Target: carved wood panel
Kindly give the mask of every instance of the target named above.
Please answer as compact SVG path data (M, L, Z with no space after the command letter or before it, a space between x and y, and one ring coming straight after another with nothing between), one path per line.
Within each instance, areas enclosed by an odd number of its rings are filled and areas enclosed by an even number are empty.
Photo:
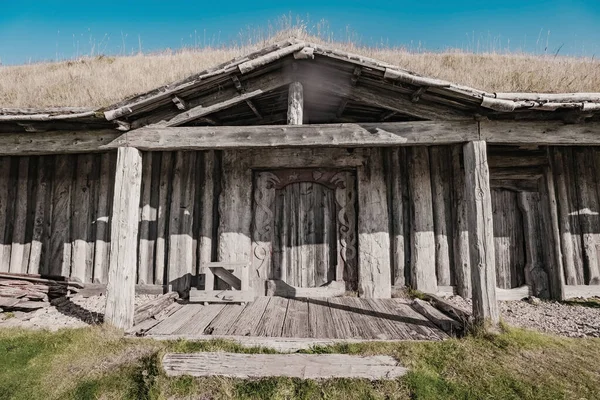
M290 169L284 170L259 171L255 173L253 241L253 268L262 279L282 279L292 286L305 287L319 286L332 280L346 281L348 289L353 289L357 279L357 266L356 201L355 178L353 172L327 169Z

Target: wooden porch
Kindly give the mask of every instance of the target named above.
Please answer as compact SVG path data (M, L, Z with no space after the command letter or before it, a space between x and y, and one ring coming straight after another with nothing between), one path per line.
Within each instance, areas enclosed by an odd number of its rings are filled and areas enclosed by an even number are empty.
M411 307L407 299L369 299L349 297L302 299L292 299L275 297L258 297L255 301L245 304L185 304L170 316L154 325L138 326L138 331L142 330L145 336L168 338L178 338L207 339L213 337L251 337L361 340L442 340L448 336L423 315Z

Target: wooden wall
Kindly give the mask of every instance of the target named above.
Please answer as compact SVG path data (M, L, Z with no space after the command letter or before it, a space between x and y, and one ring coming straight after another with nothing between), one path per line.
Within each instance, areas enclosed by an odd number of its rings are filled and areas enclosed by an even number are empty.
M536 286L536 293L548 293L556 257L549 245L552 228L550 197L555 199L562 267L565 285L600 285L600 147L519 148L490 146L488 150L493 202L495 245L498 285L502 288L514 288L527 284ZM0 272L40 273L70 276L85 282L106 283L110 242L110 217L114 183L115 153L17 157L0 157ZM187 288L202 271L202 263L226 258L227 239L237 242L241 232L229 228L242 224L250 230L252 181L247 171L256 168L274 168L289 151L277 150L235 154L240 158L223 160L223 152L144 152L138 251L138 284L173 285L174 289ZM388 223L357 234L389 238L390 273L392 285L410 284L428 292L453 286L459 294L470 294L470 273L463 188L462 145L389 148L382 151L384 172L378 172L375 163L365 164L365 157L373 152L366 149L332 151L330 158L345 168L356 168L363 185L379 185L377 190L363 190L359 214L374 202L387 207ZM241 213L218 204L219 194L231 186L245 203L228 203L246 211ZM294 167L314 167L310 151L298 150L300 155L290 160ZM228 165L246 178L249 186L239 189L233 175L221 176L223 167ZM373 169L372 175L386 178L381 184L366 176L365 165ZM554 193L546 192L545 171L549 171Z
M466 223L466 208L463 195L464 185L464 174L461 145L409 147L388 149L386 157L386 172L391 224L392 284L398 286L408 284L420 290L429 292L448 291L450 286L461 295L470 296L470 270L468 237ZM536 267L536 274L545 273L545 254L539 254L539 242L545 234L540 225L542 209L539 192L539 165L547 165L547 157L540 157L539 151L533 153L504 148L500 149L491 148L490 157L495 245L498 287L508 289L532 283L530 268ZM547 291L547 280L538 286ZM523 165L528 172L523 174ZM527 210L527 216L523 211L524 206Z
M96 154L10 157L0 157L0 272L61 275L72 277L84 282L106 283L110 242L110 229L109 220L114 182L115 153Z
M216 200L219 192L219 159L214 152L176 151L178 152L148 152L143 154L138 257L138 284L172 285L173 289L183 291L191 286L193 277L199 275L201 263L216 261L216 243L213 239L216 235Z
M563 258L564 277L566 285L600 285L600 147L556 147L549 150L551 160L555 187Z

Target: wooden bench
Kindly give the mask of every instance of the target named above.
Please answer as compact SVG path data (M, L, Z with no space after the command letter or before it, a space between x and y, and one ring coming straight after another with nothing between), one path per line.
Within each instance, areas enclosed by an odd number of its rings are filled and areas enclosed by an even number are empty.
M205 290L199 290L194 288L190 289L189 300L191 302L220 303L243 303L253 301L255 296L253 291L249 285L249 263L245 262L212 262L206 264L206 279ZM227 284L232 288L224 290L214 290L214 277L216 276Z

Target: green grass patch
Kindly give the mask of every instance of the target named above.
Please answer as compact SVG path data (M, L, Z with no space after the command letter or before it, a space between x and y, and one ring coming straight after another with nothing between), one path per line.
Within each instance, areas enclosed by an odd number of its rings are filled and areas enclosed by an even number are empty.
M600 298L588 298L584 299L573 299L565 301L562 303L574 306L578 306L596 308L600 308Z
M423 342L342 344L315 347L302 352L314 354L337 353L372 355L377 354L392 355L411 371L401 379L375 382L358 379L334 379L319 381L283 378L245 380L217 377L197 379L190 377L169 378L164 374L160 362L165 352L189 352L222 351L248 353L275 353L265 348L245 348L230 341L220 339L203 342L176 341L168 342L125 338L117 332L101 327L58 331L55 333L0 328L0 399L29 399L33 398L56 399L165 399L169 398L254 399L543 399L565 398L592 399L600 398L600 339L565 339L523 330L505 328L500 335L474 335L442 342Z

